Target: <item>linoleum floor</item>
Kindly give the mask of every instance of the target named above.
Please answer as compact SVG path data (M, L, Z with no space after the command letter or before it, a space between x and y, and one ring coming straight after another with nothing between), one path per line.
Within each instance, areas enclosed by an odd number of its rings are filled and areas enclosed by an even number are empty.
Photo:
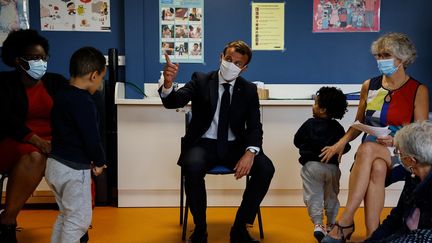
M105 207L96 207L93 214L93 228L89 230L91 243L154 243L158 242L169 243L181 243L181 227L179 223L179 208L127 208ZM313 238L313 226L308 217L306 207L262 207L262 213L265 237L261 242L266 243L312 243L317 241ZM50 242L51 229L57 214L57 210L45 209L24 209L18 217L18 226L24 229L17 233L19 243L45 243ZM236 212L236 208L208 208L207 214L209 243L221 243L229 242L229 232ZM352 237L350 242L361 242L365 236L363 210L359 209L356 215L356 230ZM255 237L259 236L258 226L256 222L251 232ZM188 231L193 229L192 219L190 216ZM391 209L384 209L382 217L388 214Z

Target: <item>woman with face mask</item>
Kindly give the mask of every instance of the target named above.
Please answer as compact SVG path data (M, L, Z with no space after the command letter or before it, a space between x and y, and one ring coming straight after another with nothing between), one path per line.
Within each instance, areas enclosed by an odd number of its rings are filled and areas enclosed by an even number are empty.
M366 242L412 242L421 243L432 242L432 174L431 170L432 166L432 123L428 121L414 123L404 127L396 133L394 141L396 148L395 152L399 157L403 167L407 170L410 175L407 179L398 203L396 207L392 210L390 214Z
M397 181L404 180L406 174L397 157L391 152L394 145L393 137L397 130L414 121L428 119L429 105L428 91L427 87L408 75L405 70L414 60L416 56L416 51L413 44L406 35L399 33L390 33L382 36L372 43L371 50L376 60L381 75L365 81L362 86L356 120L371 126L384 127L388 126L391 132L389 136L381 137L363 136L362 144L358 148L350 174L348 198L345 209L335 225L322 242L345 242L354 231L354 215L363 200L367 235L370 236L380 224L380 214L384 206L385 192L385 187ZM342 138L334 146L325 147L321 155L324 163L336 155L341 156L345 145L359 136L361 132L351 127Z
M67 80L62 75L51 73L46 73L49 48L48 41L34 30L18 30L10 33L3 43L1 55L2 62L16 70L0 72L0 172L8 174L5 209L0 215L0 242L16 242L15 230L16 226L16 217L23 206L43 177L47 155L51 149L51 139L50 116L54 96L59 89L67 84Z

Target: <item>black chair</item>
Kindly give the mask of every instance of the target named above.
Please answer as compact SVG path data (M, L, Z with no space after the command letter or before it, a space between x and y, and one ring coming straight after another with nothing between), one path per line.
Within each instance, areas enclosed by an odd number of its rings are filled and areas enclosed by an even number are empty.
M189 208L187 197L185 201L185 177L181 168L180 189L180 225L182 225L182 234L181 239L185 241L187 229L188 216ZM207 174L214 175L221 175L234 174L235 171L222 165L218 165L207 171ZM257 214L258 218L258 222L260 234L260 238L262 239L264 238L264 234L262 222L261 212L259 207ZM192 117L191 110L185 114L185 126L187 130ZM246 180L246 186L250 179L251 176L247 175Z

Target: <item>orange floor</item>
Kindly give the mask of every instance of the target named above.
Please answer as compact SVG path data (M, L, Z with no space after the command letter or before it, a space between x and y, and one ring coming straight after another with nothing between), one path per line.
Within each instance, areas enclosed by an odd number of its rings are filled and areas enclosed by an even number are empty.
M94 212L93 221L93 229L89 230L91 243L101 242L106 243L154 243L158 242L181 243L181 228L179 224L179 212L177 208L129 208L97 207ZM302 207L267 207L262 209L265 238L262 243L316 242L312 235L313 226L308 217L306 209ZM18 218L18 225L24 229L17 233L19 243L45 243L50 241L51 228L58 211L45 209L33 210L26 209L21 212ZM235 213L235 208L208 208L208 223L209 243L229 242L229 232ZM350 242L360 242L364 237L365 233L363 215L363 210L359 209L356 216L356 230ZM258 238L258 227L254 226L252 233ZM189 229L193 230L192 221L189 221ZM383 215L389 214L389 209L385 209Z

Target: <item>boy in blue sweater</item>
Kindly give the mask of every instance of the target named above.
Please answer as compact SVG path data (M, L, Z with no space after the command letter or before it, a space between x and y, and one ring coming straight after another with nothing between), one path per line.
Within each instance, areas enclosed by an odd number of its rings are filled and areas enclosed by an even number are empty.
M338 192L339 194L339 181L341 174L339 166L338 155L333 156L328 163L321 162L321 150L326 146L332 145L338 141L345 133L344 128L334 119L341 119L344 115L347 109L347 103L346 98L342 91L334 87L321 87L317 93L313 107L313 117L304 122L295 135L294 140L295 146L299 148L300 156L299 161L303 166L301 170L301 175L303 182L303 191L304 201L308 209L309 215L314 224L314 236L319 243L326 233L326 229L323 225L323 211L326 211L328 229L335 223L339 207ZM348 152L350 146L348 143L345 148L344 153Z
M91 187L91 171L97 176L103 172L106 162L99 131L98 112L92 96L99 88L106 72L105 59L102 53L93 47L83 47L75 52L71 57L69 70L71 78L68 86L57 94L51 114L52 138L52 150L47 161L45 177L55 196L60 212L54 225L51 239L52 243L71 243L79 242L81 237L85 234L91 222L92 216Z

